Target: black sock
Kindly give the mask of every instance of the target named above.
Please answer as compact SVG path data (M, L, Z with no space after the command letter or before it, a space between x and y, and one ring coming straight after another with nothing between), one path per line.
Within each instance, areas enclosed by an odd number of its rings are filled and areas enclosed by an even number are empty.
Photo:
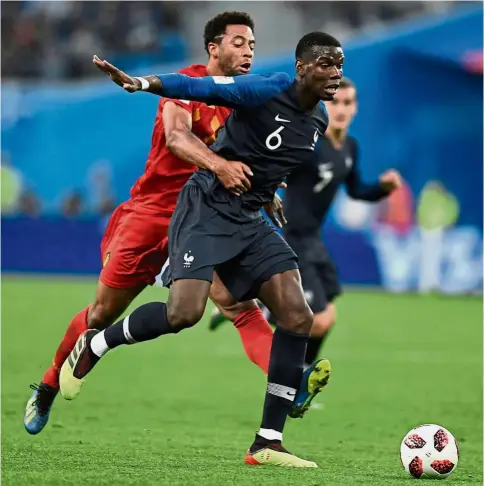
M316 359L318 355L323 341L323 337L309 337L306 353L305 362L307 365L311 365Z
M318 337L310 337L308 342L305 360L306 365L310 365L314 363L318 357L320 351L329 333L329 329L328 331L324 332L322 336Z
M301 379L308 335L289 332L278 327L274 332L268 374L268 385L264 405L264 409L261 429L269 429L282 433L288 415L292 408L296 393ZM277 442L274 439L267 442Z
M167 308L165 303L161 302L153 302L143 305L134 310L129 316L106 329L104 333L106 343L111 350L120 345L146 341L154 339L162 335L176 332L169 323L167 317Z

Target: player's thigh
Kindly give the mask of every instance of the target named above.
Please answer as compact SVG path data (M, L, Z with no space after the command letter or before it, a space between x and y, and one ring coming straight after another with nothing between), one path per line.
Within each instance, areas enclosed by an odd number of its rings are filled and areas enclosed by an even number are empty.
M103 329L114 323L123 313L137 296L146 286L144 283L130 288L118 288L110 287L99 280L94 301L90 307L88 313L88 328Z
M167 304L167 316L168 320L173 327L181 329L193 326L202 319L210 291L211 282L208 280L192 279L188 278L175 280L170 287L170 292Z
M130 210L123 210L110 222L101 246L103 267L100 276L100 281L108 287L118 289L131 289L153 284L167 257L166 239L168 234L169 219L158 217L157 218Z
M275 319L277 324L287 330L298 333L309 333L312 325L313 318L313 314L305 299L300 276L298 269L295 269L275 274L261 285L259 297L263 304L268 308Z
M330 257L326 254L323 260L314 266L314 281L317 281L322 288L321 293L313 300L312 307L315 316L312 330L312 334L316 336L320 336L327 332L335 323L336 313L334 301L341 293L341 289L336 268Z
M257 308L257 303L253 300L241 302L236 300L228 290L215 271L213 278L213 281L210 290L210 298L226 318L232 321L236 319L239 314L245 311Z
M342 292L338 272L336 267L325 246L323 245L321 256L321 260L317 265L319 277L323 284L327 297L328 303L333 302Z
M242 232L245 239L245 247L236 257L216 267L218 275L232 296L239 301L247 301L255 299L259 296L262 283L270 279L273 275L297 268L297 257L287 243L262 217L260 221L250 226Z
M162 274L162 279L165 285L171 285L170 304L177 308L179 314L189 311L181 309L183 305L193 313L202 311L205 307L216 266L232 260L244 250L244 241L237 237L240 232L238 224L227 220L214 208L207 204L205 195L199 186L187 184L180 193L177 205L170 224L169 233L169 265Z
M300 259L299 263L299 267L302 285L305 297L310 307L314 314L324 312L329 302L326 294L325 283L319 270L320 270L318 266L311 262L301 261Z

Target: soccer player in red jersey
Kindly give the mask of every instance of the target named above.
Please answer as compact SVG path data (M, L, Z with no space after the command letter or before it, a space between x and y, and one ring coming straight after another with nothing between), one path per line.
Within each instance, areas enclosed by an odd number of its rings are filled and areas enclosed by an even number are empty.
M180 190L197 167L207 168L216 174L223 185L238 195L251 187L246 175L251 175L250 169L241 162L227 161L219 157L215 166L213 154L207 146L215 140L217 131L223 124L230 113L229 108L209 106L202 103L168 99L160 99L152 136L152 144L144 172L131 189L130 199L117 207L110 219L101 244L102 267L94 302L74 316L54 357L52 364L43 376L40 385L30 385L34 392L27 404L24 420L25 429L31 434L38 434L47 423L53 402L59 390L59 373L62 365L73 349L78 337L89 328L104 329L116 321L140 292L147 286L153 284L168 256L167 238L169 225ZM213 18L205 25L204 40L209 59L207 65L192 65L179 71L192 77L213 76L233 76L246 74L250 71L255 46L253 21L248 14L239 12L225 12ZM220 281L215 277L211 293L212 300L233 320L242 337L248 357L267 374L272 334L271 328L254 302L236 303Z

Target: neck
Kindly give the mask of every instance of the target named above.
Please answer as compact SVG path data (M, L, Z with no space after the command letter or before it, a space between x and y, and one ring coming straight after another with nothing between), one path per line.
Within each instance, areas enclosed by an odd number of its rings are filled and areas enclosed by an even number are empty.
M328 128L325 134L326 136L335 147L341 147L345 140L347 136L347 130L343 129L337 129L329 127Z
M221 69L219 65L218 61L212 58L209 58L207 65L208 76L225 76L225 74Z
M296 95L300 104L304 110L309 111L313 109L317 104L320 100L319 96L316 95L304 86L303 82L298 78L296 88Z

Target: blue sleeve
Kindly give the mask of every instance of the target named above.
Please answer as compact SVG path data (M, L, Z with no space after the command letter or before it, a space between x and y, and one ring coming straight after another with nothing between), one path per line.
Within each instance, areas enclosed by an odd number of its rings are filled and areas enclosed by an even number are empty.
M161 95L168 98L198 101L211 105L225 106L230 108L247 107L254 107L261 104L289 87L293 81L286 73L275 73L266 75L244 75L233 77L212 76L197 78L179 74L170 74L158 75L162 85Z
M382 188L378 182L370 183L365 183L362 178L359 168L358 152L357 148L356 141L353 141L353 148L352 152L353 156L352 168L345 181L347 192L350 197L354 199L367 201L370 202L376 202L388 196L388 192Z

